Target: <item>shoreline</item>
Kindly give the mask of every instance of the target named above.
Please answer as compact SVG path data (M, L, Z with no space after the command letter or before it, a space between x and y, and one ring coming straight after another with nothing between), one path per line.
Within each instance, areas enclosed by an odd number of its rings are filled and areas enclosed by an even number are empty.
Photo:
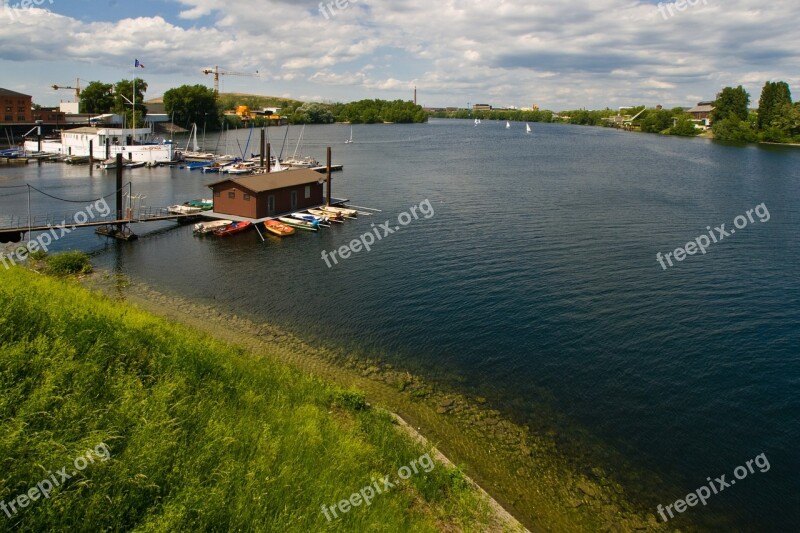
M368 361L312 345L296 336L266 323L260 323L175 295L169 295L114 273L99 271L81 281L90 289L99 291L112 298L129 302L148 312L202 331L215 338L242 347L250 354L286 363L305 373L312 374L345 387L355 387L365 392L369 402L384 407L410 427L412 438L427 440L452 463L459 465L493 506L504 527L525 528L530 531L668 531L674 528L658 521L654 511L633 503L622 486L607 471L592 465L575 465L558 449L556 435L538 435L485 405L481 398L470 398L458 392L427 383L419 377L376 361Z

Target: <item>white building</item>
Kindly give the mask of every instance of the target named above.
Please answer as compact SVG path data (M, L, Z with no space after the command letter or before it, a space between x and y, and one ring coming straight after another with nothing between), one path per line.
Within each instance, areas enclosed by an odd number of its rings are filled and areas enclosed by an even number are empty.
M135 133L129 128L91 127L82 127L62 131L60 141L48 140L43 140L41 150L46 153L79 156L90 156L90 141L92 145L92 156L97 159L106 159L106 140L109 145L109 157L115 157L117 153L121 153L124 159L131 161L158 162L167 162L172 160L174 156L173 144L167 141L160 143L148 142L152 134L151 128L136 128ZM25 141L25 150L35 152L38 148L38 141Z

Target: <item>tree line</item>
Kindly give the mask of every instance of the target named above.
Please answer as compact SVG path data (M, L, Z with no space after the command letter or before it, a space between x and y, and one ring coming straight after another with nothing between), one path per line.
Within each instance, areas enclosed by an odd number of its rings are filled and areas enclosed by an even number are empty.
M774 82L768 81L763 87L757 111L750 111L750 94L740 85L736 87L726 87L718 94L714 104L715 108L712 113L712 130L716 139L734 142L766 142L785 143L800 142L800 102L793 103L789 86L785 81Z

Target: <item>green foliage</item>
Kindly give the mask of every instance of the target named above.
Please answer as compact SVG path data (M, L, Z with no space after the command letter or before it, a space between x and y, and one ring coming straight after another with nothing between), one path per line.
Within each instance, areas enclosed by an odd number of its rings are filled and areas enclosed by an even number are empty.
M762 91L758 111L757 126L759 130L764 130L771 126L776 118L778 117L781 110L785 105L791 105L792 101L790 89L786 82L771 82L767 81Z
M327 105L316 103L305 103L296 110L289 118L290 123L295 124L329 124L335 122L335 117Z
M261 110L267 107L280 107L282 116L291 116L297 108L304 104L303 102L284 98L233 93L221 93L218 98L219 105L222 110L234 110L241 105L248 106L251 110L256 111Z
M606 119L617 114L616 112L609 109L601 110L592 110L578 109L580 110L565 111L561 112L559 116L566 117L570 117L564 120L571 124L582 125L601 126L608 125L608 121ZM631 115L635 115L640 109L630 111Z
M439 118L464 119L479 118L482 120L497 120L523 122L552 122L553 112L548 110L536 111L508 110L474 111L476 112L465 109L460 109L455 111L448 111L433 112L429 114L430 117Z
M714 134L714 138L721 141L745 143L746 142L753 142L757 141L757 133L752 125L748 122L740 119L736 114L729 118L714 122L712 126L712 130Z
M792 104L784 104L779 110L772 123L772 127L777 128L785 138L793 142L800 142L800 102Z
M673 126L673 112L662 109L648 111L645 117L641 121L641 131L648 133L661 133Z
M202 85L185 85L166 91L163 98L166 113L171 116L175 124L184 125L197 124L199 129L204 127L211 132L220 129L220 112L214 91Z
M45 270L48 274L62 276L77 274L86 274L92 272L92 266L88 256L84 253L79 251L69 251L45 257L46 266Z
M8 502L63 466L72 467L73 459L104 442L111 460L92 464L52 492L49 499L40 498L13 516L15 531L253 531L391 531L488 530L484 505L471 490L455 484L451 474L440 463L429 472L420 471L395 489L376 496L370 507L360 506L328 523L319 506L332 505L371 483L372 478L393 474L427 451L397 430L391 418L377 409L329 412L334 387L257 354L250 354L180 326L87 291L70 282L44 276L16 267L0 271L0 453L4 473L0 478L0 499Z
M42 250L36 250L36 251L29 253L28 257L34 260L39 261L43 260L48 257L48 253Z
M675 124L668 132L670 135L683 136L697 136L701 131L697 128L689 115L684 114L678 118Z
M340 122L363 123L382 123L386 122L397 123L422 123L427 121L427 115L420 106L410 101L398 100L391 101L366 99L338 106L336 119Z
M90 83L81 91L79 108L81 112L85 113L100 114L106 114L111 112L114 106L113 85L98 81L94 81Z
M750 96L740 84L737 88L725 87L717 96L711 116L712 122L722 121L736 117L741 121L748 121Z
M333 393L332 400L332 404L337 407L339 407L353 411L360 411L367 408L366 395L361 391L353 389L347 390L338 389Z

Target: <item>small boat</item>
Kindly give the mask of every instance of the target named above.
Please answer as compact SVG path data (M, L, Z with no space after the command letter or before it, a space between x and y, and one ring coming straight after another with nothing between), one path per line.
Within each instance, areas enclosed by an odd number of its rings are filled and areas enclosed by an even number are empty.
M241 162L226 167L221 170L221 172L231 174L248 174L253 172L256 167L256 163L246 162Z
M218 160L209 165L202 168L203 173L214 172L223 172L225 167L233 164L233 162L220 161Z
M236 234L244 231L248 229L252 226L252 223L248 221L242 222L234 222L228 226L223 228L218 229L213 231L213 234L217 236L227 236Z
M207 199L196 199L183 204L184 206L201 208L201 210L206 211L213 209L213 200Z
M312 222L304 220L297 219L289 217L279 217L278 220L283 223L290 226L295 228L302 229L310 231L317 231L319 226L319 222Z
M320 209L308 209L308 212L319 217L325 217L330 221L340 223L344 223L344 217L340 213L332 212L327 212Z
M507 120L505 128L508 129L512 128L511 127L509 120L508 122Z
M234 223L230 220L217 220L215 221L198 223L194 225L193 230L195 234L203 235L214 232L216 230L225 228Z
M264 224L266 230L274 235L280 237L284 237L296 234L295 233L295 229L288 225L275 220L267 220Z
M133 162L123 163L123 167L127 169L141 168L147 165L147 162L141 161L139 162Z
M174 205L167 208L168 212L173 213L171 214L186 215L199 214L203 210L199 207L197 207L182 205Z
M110 169L115 169L116 167L116 160L115 158L111 158L104 161L98 165L101 169L105 170Z
M320 225L329 227L330 225L327 216L317 216L311 213L293 212L290 216L296 219L303 220L311 222L316 222Z
M326 212L336 213L346 218L355 218L358 213L356 210L338 207L330 206L321 206L320 209Z
M186 168L190 170L194 170L199 169L212 165L212 161L208 160L210 161L201 161L187 162L186 164Z
M531 132L532 134L532 130L529 124L526 123L526 133L530 134Z
M350 134L350 138L349 139L345 141L345 144L353 143L353 128L351 124Z

